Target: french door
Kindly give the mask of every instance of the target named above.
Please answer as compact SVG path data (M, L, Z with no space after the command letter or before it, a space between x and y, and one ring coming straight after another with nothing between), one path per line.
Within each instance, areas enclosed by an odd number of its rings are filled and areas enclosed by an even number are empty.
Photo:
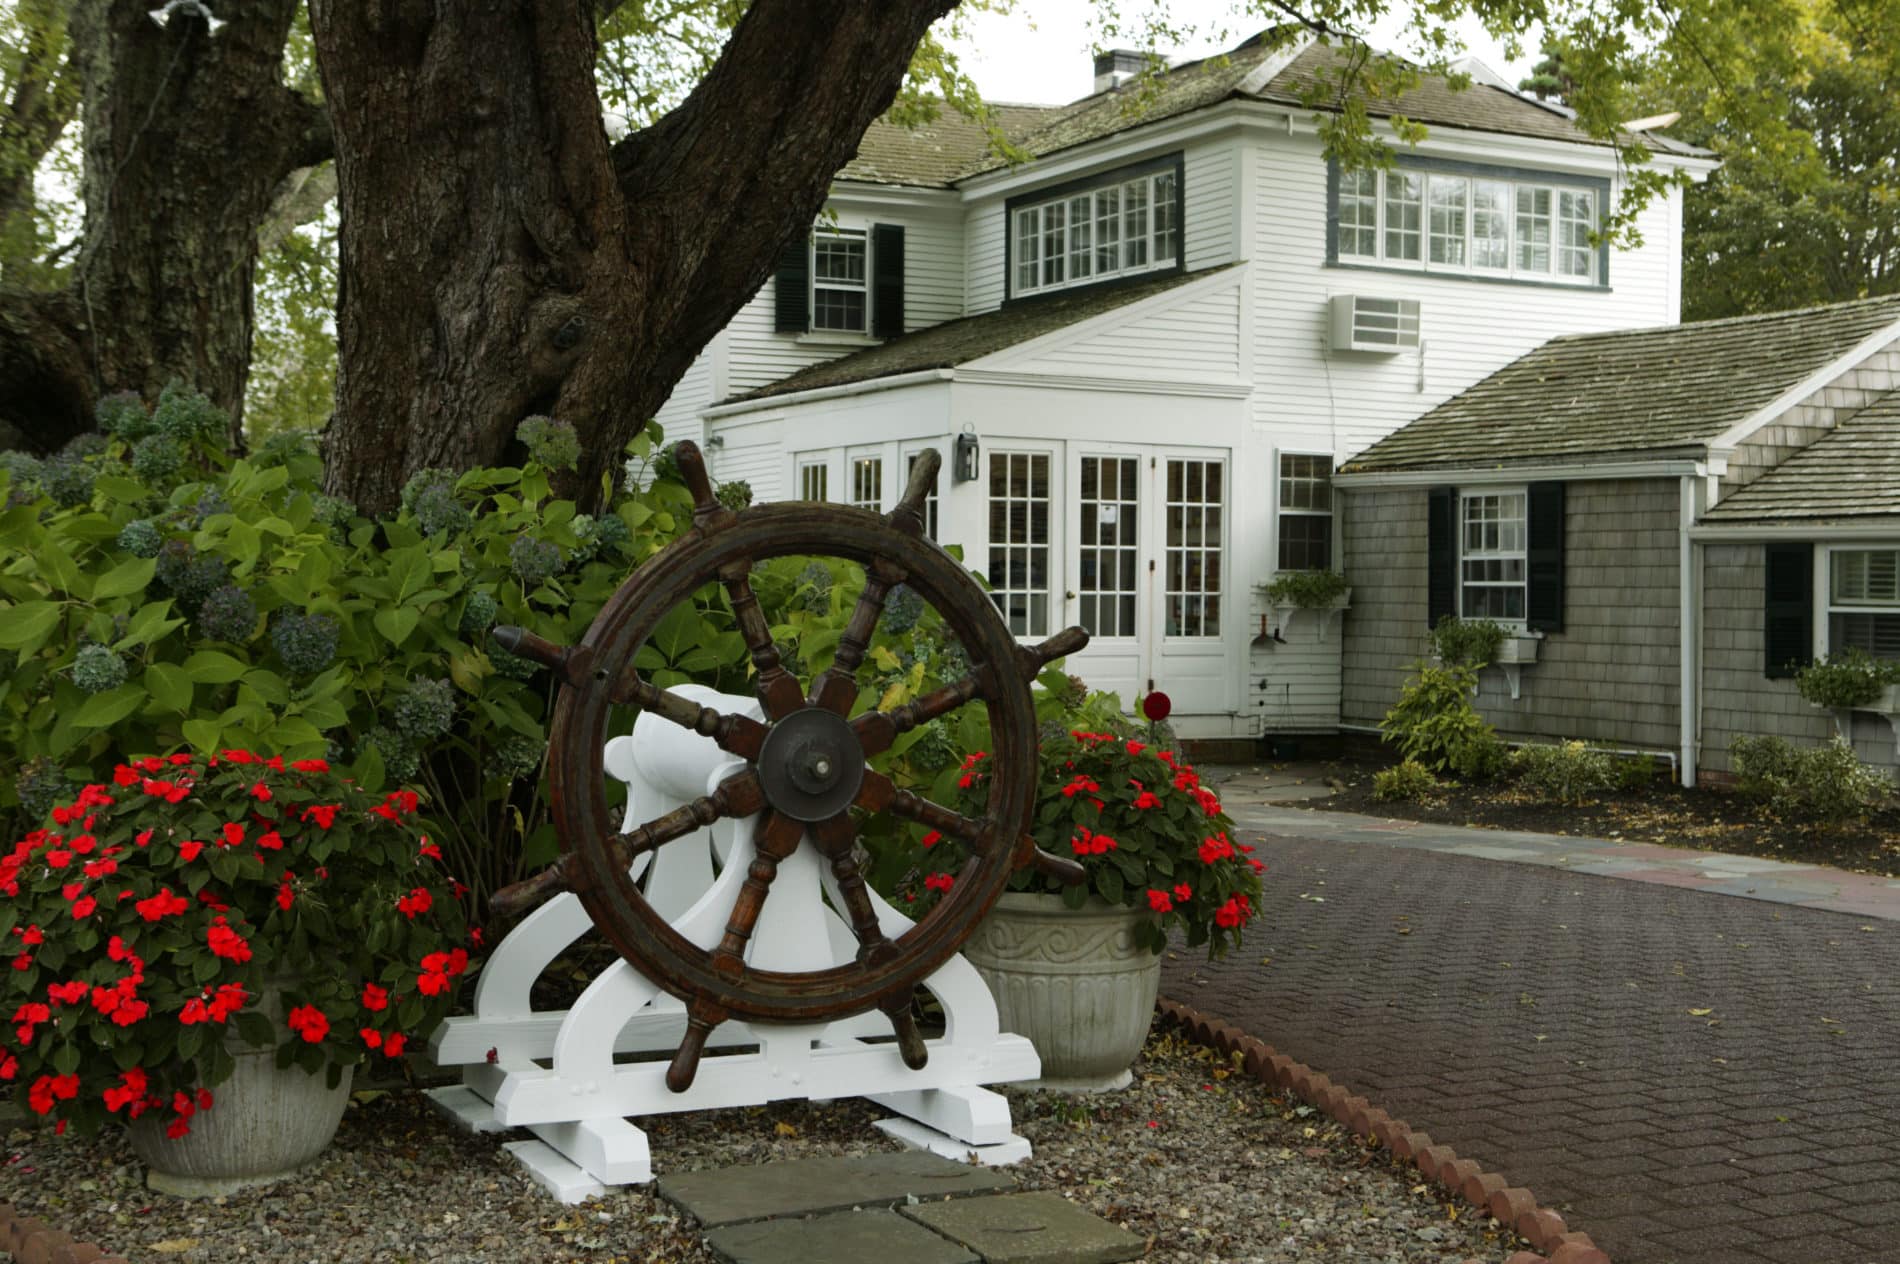
M1050 611L1055 624L1079 623L1093 633L1089 647L1071 660L1071 668L1092 687L1119 693L1125 704L1156 687L1168 693L1182 713L1218 713L1233 709L1234 684L1229 678L1227 642L1233 616L1228 607L1229 512L1228 457L1226 450L1070 443L1063 454L1066 495L1059 540L1051 537L1051 552L1061 558L1063 590Z

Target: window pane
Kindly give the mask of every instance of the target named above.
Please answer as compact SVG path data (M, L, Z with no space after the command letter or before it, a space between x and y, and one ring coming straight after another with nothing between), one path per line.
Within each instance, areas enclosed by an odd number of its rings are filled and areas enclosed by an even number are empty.
M1900 549L1876 550L1836 550L1831 553L1831 586L1833 602L1839 604L1872 605L1900 605Z
M1120 227L1121 221L1119 186L1099 191L1094 195L1096 256L1095 271L1099 274L1113 273L1121 269Z
M1372 258L1377 256L1377 173L1368 170L1341 173L1340 188L1338 250L1341 256Z
M1551 268L1551 240L1552 234L1551 209L1552 189L1520 186L1516 191L1516 231L1517 247L1516 268L1521 271L1548 273Z
M800 475L800 496L802 500L824 502L827 498L827 488L828 468L825 463L812 463L801 466Z
M1524 617L1526 564L1525 555L1525 492L1474 493L1461 497L1460 611L1463 617L1518 621Z
M990 458L990 515L988 579L992 586L992 599L1015 636L1042 636L1048 632L1050 570L1048 536L1050 505L1050 457L1040 453L991 453Z
M1466 260L1467 205L1468 185L1464 179L1433 176L1430 181L1431 206L1430 211L1430 263L1464 267Z
M1149 258L1148 181L1144 179L1130 182L1122 186L1124 266L1130 268L1146 266Z
M1173 172L1153 177L1153 211L1154 235L1153 258L1158 263L1174 260L1178 255L1179 245L1178 236L1179 226L1176 221L1176 178Z
M1587 191L1563 191L1559 197L1558 237L1559 243L1559 274L1588 279L1592 274L1596 251L1591 247L1590 236L1595 226L1593 195Z
M1510 265L1510 209L1511 185L1495 181L1474 181L1471 187L1472 203L1471 263L1475 268L1508 269Z
M1129 637L1139 634L1134 622L1138 543L1137 458L1085 456L1081 458L1080 523L1077 588L1083 597L1082 622L1097 637Z
M1038 209L1033 208L1017 213L1017 229L1014 244L1016 267L1016 289L1021 290L1033 290L1040 285L1040 233Z
M1418 173L1396 171L1385 173L1385 218L1384 257L1389 260L1419 260L1421 255L1423 179Z
M882 510L882 459L877 457L856 458L852 463L852 493L851 504L856 507L877 511Z
M1089 277L1093 271L1093 253L1091 243L1091 230L1093 225L1092 198L1086 195L1071 199L1068 209L1069 229L1069 259L1068 270L1071 280Z
M1880 613L1835 611L1829 615L1829 654L1838 654L1851 649L1859 649L1874 657L1893 660L1900 659L1900 613Z
M1221 554L1223 549L1220 461L1170 459L1166 478L1164 590L1165 635L1180 637L1217 637L1220 633Z
M865 327L866 295L862 290L852 291L818 287L814 289L812 325L814 329L831 331L862 332Z
M1066 203L1055 203L1042 208L1042 259L1043 267L1042 280L1044 285L1061 284L1065 278L1066 248Z

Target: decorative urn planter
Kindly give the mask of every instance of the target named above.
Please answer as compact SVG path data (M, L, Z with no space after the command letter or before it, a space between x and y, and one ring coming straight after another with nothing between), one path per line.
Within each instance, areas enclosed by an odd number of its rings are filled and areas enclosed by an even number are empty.
M169 1114L154 1110L127 1126L132 1149L147 1166L149 1187L183 1197L211 1197L286 1178L321 1153L332 1141L349 1102L353 1068L346 1068L335 1089L328 1087L325 1073L309 1074L297 1067L277 1068L274 1051L232 1045L235 1070L227 1080L213 1089L214 1106L191 1117L189 1133L173 1140L165 1135Z
M1091 897L1081 909L1069 909L1058 895L1005 893L962 950L983 977L997 1002L1002 1029L1028 1037L1042 1061L1039 1087L1067 1091L1099 1091L1124 1087L1132 1080L1129 1066L1141 1050L1151 1025L1160 972L1160 957L1135 943L1133 930L1146 913Z

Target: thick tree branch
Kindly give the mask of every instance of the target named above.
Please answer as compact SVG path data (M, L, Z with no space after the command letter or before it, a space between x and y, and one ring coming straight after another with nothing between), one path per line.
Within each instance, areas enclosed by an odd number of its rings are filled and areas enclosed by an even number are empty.
M614 146L615 171L627 201L636 257L663 270L643 278L659 345L702 346L765 281L785 241L806 231L824 202L833 174L852 156L867 126L892 104L913 52L931 23L955 7L955 0L756 0L734 29L724 51L691 96L667 116Z
M17 447L36 452L55 451L69 438L90 429L94 390L88 351L88 335L78 302L68 293L44 293L0 286L0 450Z
M12 235L11 218L34 205L34 177L41 163L78 111L79 94L70 78L72 67L70 56L52 40L37 40L28 48L20 66L13 93L0 112L0 177L0 238Z
M300 169L314 167L335 157L335 142L328 109L322 104L286 86L282 108L288 124L284 134L289 137L284 156L285 168L279 175L287 176Z

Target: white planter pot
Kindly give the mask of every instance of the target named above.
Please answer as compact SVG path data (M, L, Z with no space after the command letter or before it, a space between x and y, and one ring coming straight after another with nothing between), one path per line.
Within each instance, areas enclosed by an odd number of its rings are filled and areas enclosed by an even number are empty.
M129 1143L148 1169L147 1185L163 1192L186 1197L213 1196L282 1179L316 1157L332 1140L349 1101L353 1068L347 1068L335 1089L326 1087L326 1075L275 1067L273 1049L255 1050L240 1046L232 1049L236 1067L230 1078L213 1088L214 1106L191 1117L189 1134L173 1140L164 1134L172 1113L161 1106L128 1125Z
M1160 971L1159 956L1135 944L1133 930L1145 913L1092 898L1080 909L1069 909L1054 895L1005 893L963 948L963 954L981 973L997 1002L1002 1029L1028 1037L1042 1061L1040 1087L1072 1091L1095 1091L1125 1087L1132 1078L1129 1067L1144 1043L1152 1021Z

